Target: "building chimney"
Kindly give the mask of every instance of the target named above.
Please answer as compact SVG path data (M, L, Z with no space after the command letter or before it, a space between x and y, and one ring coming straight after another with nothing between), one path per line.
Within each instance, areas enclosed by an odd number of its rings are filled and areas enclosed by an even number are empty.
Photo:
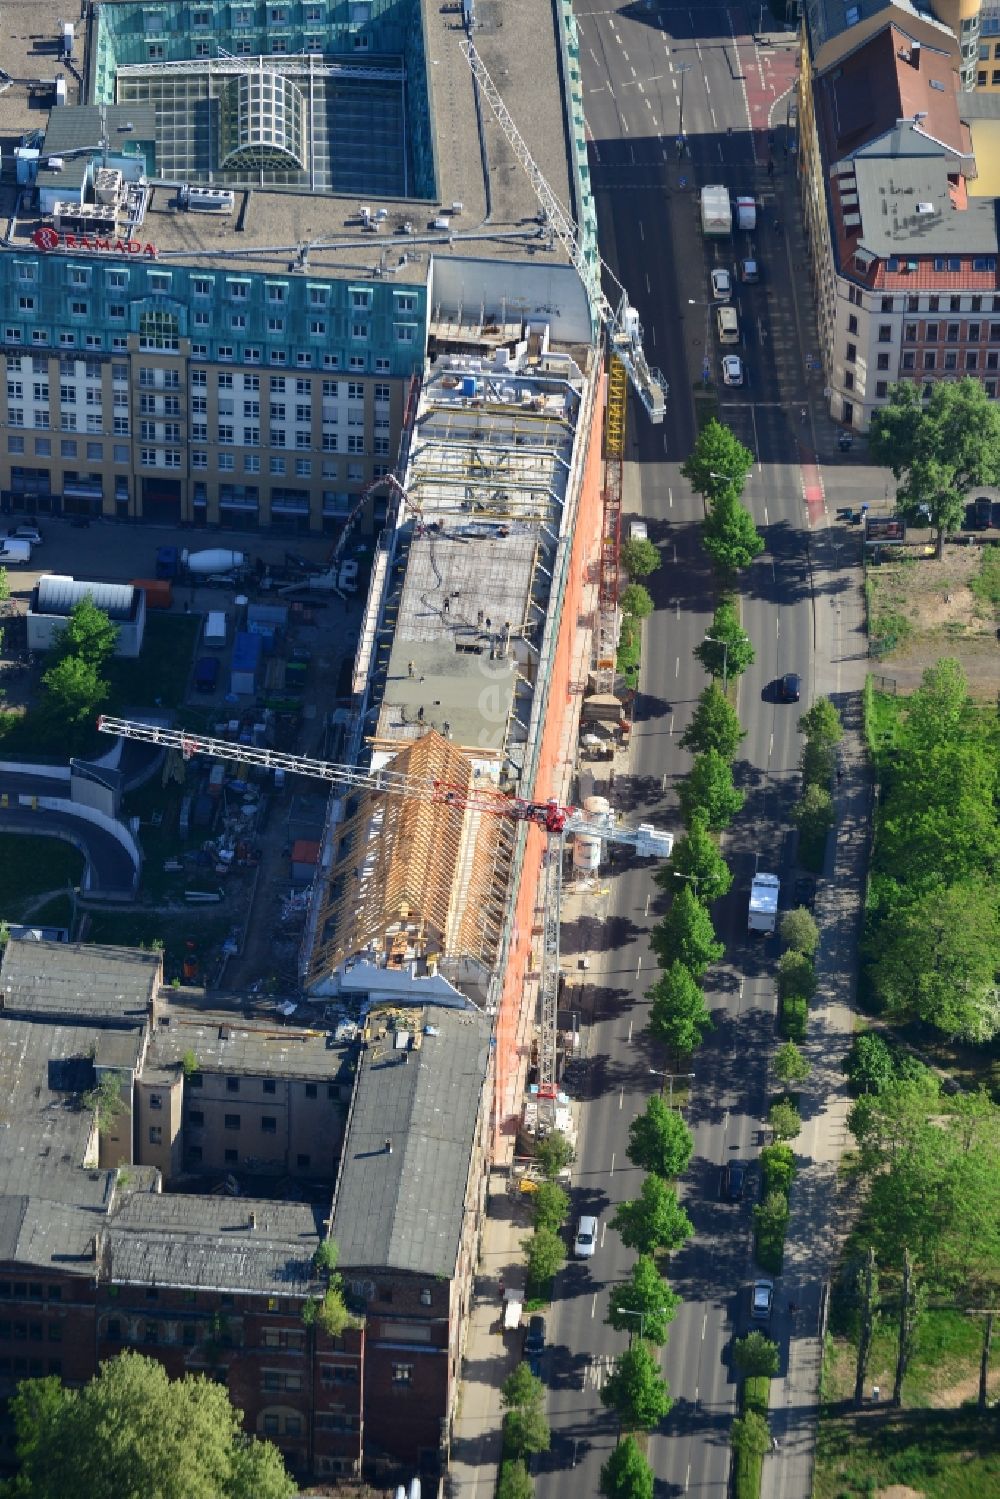
M252 1211L249 1214L249 1220L248 1227L250 1232L255 1231L257 1224L256 1212Z
M392 1155L392 1143L390 1138L386 1138L385 1143L385 1153Z
M913 68L919 71L921 52L921 41L915 40L910 43L910 61Z

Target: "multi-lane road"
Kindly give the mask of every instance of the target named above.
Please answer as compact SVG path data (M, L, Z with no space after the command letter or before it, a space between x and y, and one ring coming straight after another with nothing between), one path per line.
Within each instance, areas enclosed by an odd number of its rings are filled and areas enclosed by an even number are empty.
M678 742L706 679L691 651L709 627L716 589L697 532L704 511L678 470L697 432L693 396L706 363L721 392L721 415L756 456L745 497L767 542L766 551L742 578L743 621L756 647L756 662L740 681L738 710L747 733L736 772L747 802L724 844L735 878L733 893L712 913L728 955L712 972L708 992L716 1027L696 1055L687 1115L696 1151L681 1187L696 1235L671 1261L671 1282L684 1299L662 1359L675 1404L647 1447L660 1494L724 1495L729 1471L729 1431L737 1392L728 1361L733 1337L745 1322L747 1286L753 1272L750 1208L720 1201L721 1170L728 1159L755 1159L767 1106L767 1058L774 1035L773 941L747 942L745 902L756 861L791 880L795 866L789 818L800 746L797 707L776 703L770 684L786 671L800 674L806 707L814 678L815 623L807 528L823 511L823 490L810 460L817 416L807 382L811 316L808 278L793 247L794 156L785 156L788 90L795 74L795 46L757 45L743 7L712 3L601 8L599 0L580 0L578 7L591 161L602 249L643 319L647 357L664 370L672 390L665 425L652 428L632 398L625 510L644 514L664 561L651 583L657 608L647 626L629 780L616 788L621 810L677 826L674 791L690 762ZM611 876L606 918L578 939L601 952L589 973L594 1010L588 1030L573 1210L601 1213L601 1242L592 1261L569 1263L558 1279L545 1366L554 1439L539 1490L556 1499L597 1493L599 1469L617 1438L615 1424L600 1404L600 1388L625 1339L604 1325L610 1287L629 1274L634 1257L606 1225L616 1203L636 1193L642 1178L626 1159L628 1125L669 1063L645 1038L646 988L655 971L647 936L659 908L648 867L630 866ZM722 389L711 312L710 269L753 253L762 265L762 282L736 290L747 378L741 389ZM722 182L764 204L756 234L705 244L700 231L698 189L705 182Z

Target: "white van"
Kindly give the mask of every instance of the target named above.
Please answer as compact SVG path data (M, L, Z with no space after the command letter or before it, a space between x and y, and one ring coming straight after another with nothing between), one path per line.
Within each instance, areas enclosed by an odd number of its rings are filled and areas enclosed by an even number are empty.
M0 541L0 565L26 565L30 563L32 550L30 542L12 537L7 537Z
M718 307L716 315L719 340L721 344L737 344L739 340L739 327L737 313L731 305Z

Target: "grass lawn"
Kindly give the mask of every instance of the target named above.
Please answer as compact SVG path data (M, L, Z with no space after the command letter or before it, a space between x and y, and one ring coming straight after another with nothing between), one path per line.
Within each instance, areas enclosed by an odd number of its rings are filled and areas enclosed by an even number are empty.
M983 1416L970 1409L893 1411L883 1406L877 1409L833 1415L826 1412L819 1426L813 1493L814 1499L851 1499L856 1496L872 1496L893 1485L904 1486L923 1499L987 1499L1000 1493L1000 1432L995 1411Z
M963 1399L976 1397L982 1339L982 1320L948 1309L929 1309L918 1325L916 1348L903 1387L903 1407L959 1405ZM825 1395L833 1402L853 1397L856 1346L843 1333L836 1294L830 1320L834 1333L824 1386ZM866 1389L877 1383L887 1396L891 1391L897 1354L897 1329L892 1309L887 1309L876 1329L868 1369ZM894 1289L883 1277L882 1293L891 1295ZM1000 1380L1000 1368L994 1373L993 1386Z
M183 701L201 624L200 616L150 612L147 616L142 652L136 660L115 659L108 664L105 673L111 689L107 706L108 713L117 714L125 707L153 707L157 699L163 707L178 708Z
M0 837L0 916L9 922L20 922L36 897L46 892L64 889L69 884L78 885L83 873L84 857L67 842L51 837L3 833ZM34 913L30 918L33 922L43 919Z

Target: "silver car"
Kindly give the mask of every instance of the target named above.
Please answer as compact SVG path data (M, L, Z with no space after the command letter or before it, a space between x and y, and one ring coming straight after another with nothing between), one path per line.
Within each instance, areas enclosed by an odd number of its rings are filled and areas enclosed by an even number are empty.
M574 1253L579 1258L589 1258L595 1255L598 1226L598 1217L585 1215L580 1218L578 1225L574 1246Z

